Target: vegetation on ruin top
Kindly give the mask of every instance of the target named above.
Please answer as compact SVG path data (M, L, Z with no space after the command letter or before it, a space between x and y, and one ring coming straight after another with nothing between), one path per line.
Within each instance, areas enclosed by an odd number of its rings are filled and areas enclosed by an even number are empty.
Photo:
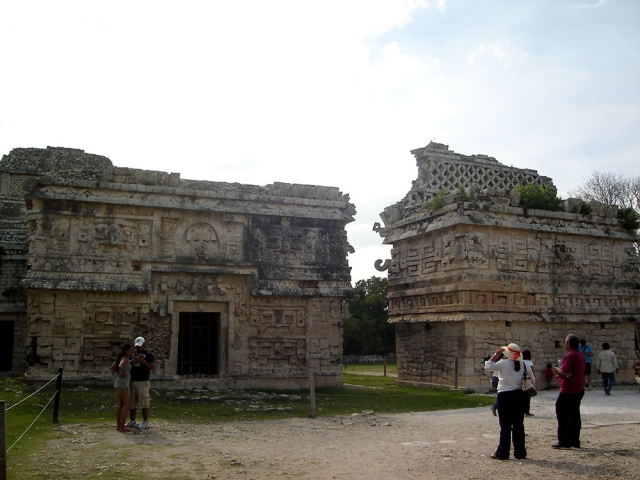
M623 208L619 209L617 216L621 226L626 229L634 231L640 229L640 215L633 208Z
M516 188L516 191L520 192L521 196L520 207L527 209L536 209L554 211L563 211L563 200L557 196L557 190L553 188L549 188L533 184L528 184L526 185L522 185Z

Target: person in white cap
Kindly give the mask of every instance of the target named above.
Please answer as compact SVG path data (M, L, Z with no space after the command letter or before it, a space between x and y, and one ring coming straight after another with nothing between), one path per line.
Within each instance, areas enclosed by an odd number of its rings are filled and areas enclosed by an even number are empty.
M491 358L485 362L484 370L498 373L497 406L500 428L499 444L497 450L490 457L499 460L509 460L511 441L513 437L514 458L519 459L525 459L527 455L525 444L525 438L524 417L529 397L528 393L522 390L522 382L525 371L535 385L535 377L533 373L523 360L520 348L516 343L510 343L509 345L498 348Z
M138 427L140 429L145 429L149 428L150 399L150 372L155 370L155 359L152 353L146 350L146 340L142 337L136 337L134 344L135 348L134 353L131 359L131 404L129 412L130 416L130 421L125 425L130 428ZM137 409L142 409L143 422L138 425L136 422Z

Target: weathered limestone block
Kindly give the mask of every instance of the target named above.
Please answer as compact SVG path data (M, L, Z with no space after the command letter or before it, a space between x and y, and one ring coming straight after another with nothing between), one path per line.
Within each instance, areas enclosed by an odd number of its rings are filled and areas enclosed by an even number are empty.
M52 347L54 344L55 339L52 337L49 337L41 336L37 338L37 343L39 347Z

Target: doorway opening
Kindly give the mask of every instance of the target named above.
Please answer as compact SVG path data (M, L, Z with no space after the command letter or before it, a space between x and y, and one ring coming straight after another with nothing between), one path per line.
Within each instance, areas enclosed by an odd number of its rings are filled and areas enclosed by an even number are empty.
M14 341L14 321L0 321L0 371L6 372L12 370L13 351Z
M178 375L218 375L219 333L221 316L219 312L179 312L179 324L177 370Z

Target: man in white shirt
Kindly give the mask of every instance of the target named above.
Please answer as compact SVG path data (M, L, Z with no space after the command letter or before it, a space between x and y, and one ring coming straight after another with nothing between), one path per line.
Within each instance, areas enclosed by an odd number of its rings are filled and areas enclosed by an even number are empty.
M596 372L602 376L604 390L606 395L610 395L611 390L615 382L615 373L619 373L618 362L616 356L610 349L610 344L606 342L602 344L603 351L599 353L597 361L597 367Z

